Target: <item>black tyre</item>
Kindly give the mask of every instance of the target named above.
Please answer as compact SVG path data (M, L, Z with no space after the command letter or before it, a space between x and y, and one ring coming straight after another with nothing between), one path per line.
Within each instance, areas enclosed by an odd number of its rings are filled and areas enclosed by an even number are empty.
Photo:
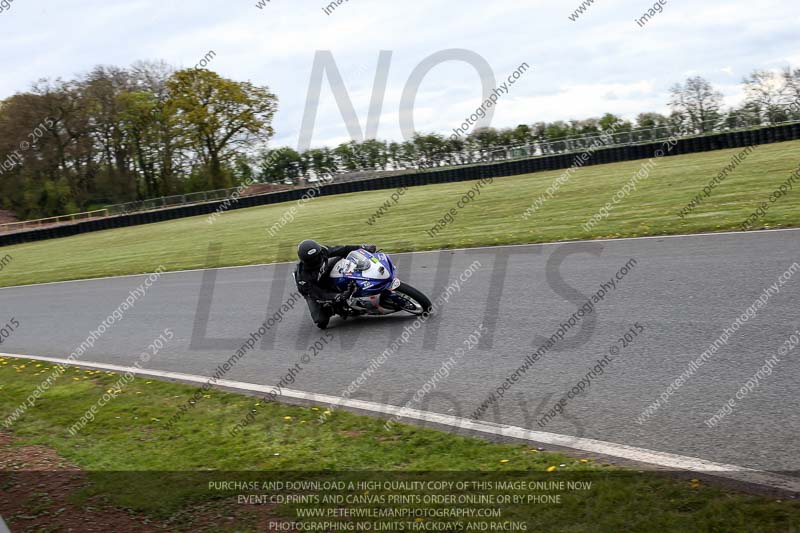
M421 315L424 313L430 313L432 309L432 304L428 297L418 290L411 286L405 283L401 283L399 287L394 292L404 300L407 304L403 309L403 310L415 315Z

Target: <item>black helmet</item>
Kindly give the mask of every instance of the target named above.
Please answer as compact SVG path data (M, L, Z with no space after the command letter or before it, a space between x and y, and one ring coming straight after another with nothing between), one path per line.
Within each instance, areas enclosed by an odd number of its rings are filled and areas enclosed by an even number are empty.
M299 260L305 265L311 267L319 267L327 255L327 249L315 241L311 240L305 240L299 244L297 252Z

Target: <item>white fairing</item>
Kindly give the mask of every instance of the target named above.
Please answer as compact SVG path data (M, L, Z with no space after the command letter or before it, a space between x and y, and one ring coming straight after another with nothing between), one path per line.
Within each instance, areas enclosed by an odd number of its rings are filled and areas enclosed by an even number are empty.
M381 306L381 299L380 295L374 295L362 297L352 298L349 302L351 307L371 315L378 315L393 314L395 310L386 309ZM369 261L369 267L365 270L360 272L358 276L371 280L382 281L390 278L390 273L382 264ZM330 274L330 278L341 278L354 272L357 266L355 262L347 258L345 258L336 262ZM399 279L392 286L390 290L394 290L399 283Z
M373 295L373 296L354 298L350 300L351 307L365 312L371 315L382 315L391 314L395 312L394 310L387 309L381 306L381 300L379 295Z
M345 258L338 261L334 266L330 274L330 278L340 278L353 272L355 268L355 263L346 258ZM381 271L382 265L378 263L370 262L370 267L360 275L365 278L377 280L384 280L389 279L390 275L389 271L384 268L383 274Z
M356 265L344 257L336 263L330 273L330 278L340 278L345 277L345 274L352 272L355 266Z

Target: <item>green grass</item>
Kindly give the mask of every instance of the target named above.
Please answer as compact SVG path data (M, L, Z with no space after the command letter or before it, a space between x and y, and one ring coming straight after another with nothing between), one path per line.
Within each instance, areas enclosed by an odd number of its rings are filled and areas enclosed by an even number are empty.
M391 190L356 193L315 199L299 209L295 219L272 239L266 229L280 219L293 202L226 212L211 226L205 216L94 233L3 248L2 252L12 255L13 261L0 274L0 286L149 272L161 265L171 270L254 264L293 259L295 243L310 237L329 243L375 242L388 251L428 250L459 247L546 242L578 239L719 231L734 229L800 164L800 141L760 146L697 210L682 221L677 214L741 149L662 158L647 180L590 233L580 227L642 166L642 161L587 167L578 171L559 193L528 220L521 215L562 171L499 178L484 188L478 200L459 212L454 223L432 239L425 233L474 183L468 182L412 187L384 217L371 226L365 222L390 196ZM774 204L757 228L800 226L800 194L795 190ZM213 264L207 265L208 244L221 243L223 255Z
M800 523L800 503L734 493L707 485L650 474L638 474L595 463L592 459L579 460L518 444L499 444L401 424L387 432L382 421L336 410L324 425L318 423L320 409L279 404L260 404L256 398L213 391L170 432L163 423L194 391L194 387L139 378L123 388L122 393L99 411L95 420L74 437L66 430L121 377L112 373L71 368L12 428L18 445L45 445L89 473L92 486L74 499L80 505L97 505L91 498L102 493L107 504L160 519L228 495L207 490L206 480L237 480L233 474L213 475L209 470L237 472L240 479L263 479L271 473L306 472L343 477L362 471L396 472L399 477L420 471L450 471L456 480L461 472L470 472L469 479L521 479L588 479L594 483L590 491L567 493L560 505L507 505L506 519L527 521L537 531L787 531ZM38 361L0 358L0 411L5 417L49 374L51 365ZM255 422L234 438L226 431L252 409L261 411ZM294 518L292 505L275 510L279 516Z

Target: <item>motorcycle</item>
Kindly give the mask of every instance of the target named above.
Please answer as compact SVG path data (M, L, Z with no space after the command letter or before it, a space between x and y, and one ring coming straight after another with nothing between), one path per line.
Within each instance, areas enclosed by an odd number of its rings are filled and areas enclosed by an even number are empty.
M404 311L414 315L420 315L431 312L432 306L430 299L421 292L398 278L395 266L388 255L382 252L371 253L363 249L350 252L347 257L340 260L333 266L330 276L335 286L342 292L352 292L347 301L349 316L372 315L386 315Z

